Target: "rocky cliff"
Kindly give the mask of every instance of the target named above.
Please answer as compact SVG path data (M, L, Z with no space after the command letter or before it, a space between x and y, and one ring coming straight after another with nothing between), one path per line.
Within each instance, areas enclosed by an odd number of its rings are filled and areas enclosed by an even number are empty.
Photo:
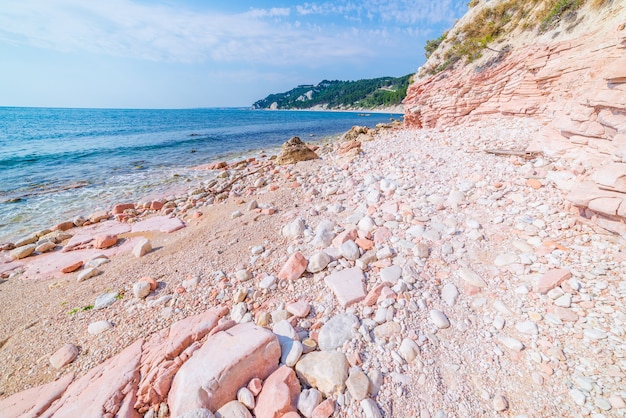
M532 23L542 11L568 2L529 2L520 7L528 7L519 13L527 18L514 18L519 9L511 8L502 14L506 18L497 37L490 33L477 40L475 44L483 47L478 54L463 60L450 51L467 51L468 30L483 16L482 24L498 25L498 7L504 10L518 1L483 1L477 3L449 32L439 47L417 74L415 83L410 86L405 101L405 122L410 127L442 127L496 115L528 116L540 119L545 124L541 136L528 140L528 150L539 151L563 163L554 165L552 171L543 173L568 194L568 199L582 214L595 220L604 227L626 236L626 227L621 223L626 217L626 5L624 1L584 2L580 8L549 15L535 28Z

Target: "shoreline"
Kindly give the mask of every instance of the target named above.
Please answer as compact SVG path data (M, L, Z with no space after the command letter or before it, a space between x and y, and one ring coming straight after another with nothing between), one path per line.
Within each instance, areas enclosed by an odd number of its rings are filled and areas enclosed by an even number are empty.
M346 371L337 391L324 392L320 400L339 417L358 416L374 409L387 416L419 416L420 411L471 416L544 412L547 416L572 415L580 410L580 395L571 395L573 381L591 413L608 404L617 410L624 396L618 377L625 353L612 344L621 338L626 317L620 316L620 277L626 273L622 239L603 232L573 212L546 174L566 163L540 155L530 161L518 156L498 156L481 152L485 148L524 149L541 126L528 119L503 118L437 130L386 129L376 132L371 140L322 145L319 159L282 167L253 161L229 168L218 189L239 178L223 199L206 206L201 191L172 206L185 211L181 217L187 226L175 231L121 232L119 244L96 252L117 251L94 277L78 282L76 272L45 280L15 276L0 283L0 300L7 320L0 327L0 375L6 376L0 406L13 393L75 373L77 383L107 359L120 359L120 353L137 346L147 351L157 332L185 332L181 322L216 309L222 309L221 330L251 322L281 338L288 332L293 345L313 343L313 353L333 352L345 359ZM59 369L50 366L48 358L67 342L80 347L76 359ZM137 399L143 411L177 407L175 392L168 395ZM363 294L353 301L332 280L339 273L363 286ZM147 296L137 297L134 290L142 277L152 277L156 285ZM154 250L138 258L130 252L140 238L149 238ZM100 295L117 292L112 304L102 309L88 309ZM602 395L589 392L577 383L582 375L602 387ZM136 365L138 386L148 388L156 383ZM112 326L98 335L88 333L89 325L107 320ZM176 357L181 364L202 357L201 350ZM367 382L364 394L347 379L349 374ZM188 337L199 346L214 339L210 336ZM114 387L117 381L88 381L102 388ZM340 342L330 350L325 347L329 333ZM52 408L70 407L70 398L61 398ZM611 380L602 373L606 365L613 365ZM299 373L298 393L308 386ZM559 271L558 281L545 282ZM335 335L332 323L344 330ZM541 391L542 395L529 397L528 392Z

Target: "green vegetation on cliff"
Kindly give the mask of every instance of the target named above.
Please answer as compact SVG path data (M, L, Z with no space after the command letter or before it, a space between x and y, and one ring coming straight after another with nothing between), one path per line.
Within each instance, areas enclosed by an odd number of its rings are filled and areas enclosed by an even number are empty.
M316 85L301 85L287 92L271 94L265 98L254 103L252 107L256 109L308 109L316 107L321 107L329 109L370 109L400 105L405 96L412 74L397 78L391 77L384 77L373 79L366 79L355 81L331 81L325 80Z
M509 45L499 46L496 50L489 46L500 41L516 29L527 31L536 30L541 34L553 29L562 21L566 21L569 25L565 30L570 30L578 24L577 10L588 3L594 8L599 8L611 4L613 0L503 0L484 7L473 16L472 20L457 29L445 32L442 36L434 40L426 41L425 52L428 59L433 55L436 59L427 64L423 69L429 74L436 74L452 66L457 62L470 63L481 57L485 49L491 49L502 54L508 53ZM470 8L477 7L482 0L472 0L469 4Z

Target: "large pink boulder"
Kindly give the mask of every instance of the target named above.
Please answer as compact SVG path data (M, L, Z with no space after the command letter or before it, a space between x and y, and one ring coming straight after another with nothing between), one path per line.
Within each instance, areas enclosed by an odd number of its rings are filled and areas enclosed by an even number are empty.
M292 411L297 411L297 402L300 391L300 384L293 369L286 366L282 366L269 376L264 383L262 390L258 396L254 410L254 413L257 418L279 418Z
M229 311L226 307L218 307L200 314L188 317L175 323L168 329L161 330L153 335L144 343L140 369L141 380L138 385L137 397L134 406L139 412L144 413L151 407L157 405L166 400L169 391L175 375L181 366L200 346L199 341L218 325L218 321Z
M68 374L56 381L20 392L0 401L0 415L4 418L32 418L40 416L53 402L61 397L65 390L70 384L74 378L74 374Z
M246 386L252 378L266 379L278 367L281 351L277 337L271 331L250 323L243 323L210 336L206 341L179 370L174 378L168 399L171 416L179 416L200 408L216 411L229 401L236 399L238 389Z
M86 418L100 418L104 416L116 416L123 402L137 390L137 384L139 380L139 367L143 340L139 339L120 353L94 368L81 378L73 382L64 392L62 397L43 413L39 416L43 418L73 418L77 417Z

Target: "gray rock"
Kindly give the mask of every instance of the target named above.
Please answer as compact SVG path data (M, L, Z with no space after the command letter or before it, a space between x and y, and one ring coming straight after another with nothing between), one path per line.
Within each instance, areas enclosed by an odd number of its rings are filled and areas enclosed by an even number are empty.
M150 283L143 281L139 282L136 282L133 286L133 294L136 298L143 299L148 296L151 290Z
M118 297L118 292L111 292L107 293L104 293L97 297L93 309L96 310L102 309L107 307L115 303Z
M94 322L88 325L88 333L92 335L97 335L113 327L113 324L110 322L105 320L101 320L101 321Z
M370 398L361 400L360 405L362 409L364 418L382 418L382 415L378 406L375 401Z
M440 329L444 329L450 327L450 323L448 317L442 312L434 309L430 311L430 317L431 321L436 327Z
M97 275L101 273L102 272L98 269L94 267L90 267L83 270L78 274L77 278L77 282L82 282Z
M321 392L314 388L302 390L298 398L297 405L297 409L307 418L311 418L313 411L323 400Z
M396 265L391 265L393 266L383 268L380 272L382 282L388 282L392 284L392 285L397 283L402 274L402 268Z
M330 256L324 251L321 251L314 254L309 258L307 267L307 271L311 273L316 273L324 270L331 260Z
M358 247L354 241L349 240L340 245L339 249L342 256L348 260L352 260L353 261L359 259L360 253Z
M349 313L340 313L332 318L321 327L318 338L318 343L321 350L333 350L342 346L345 342L350 340L356 336L356 330L359 325L359 321L357 317Z
M328 247L331 243L335 236L334 231L334 223L329 220L322 220L318 225L315 230L315 235L311 243L315 247L319 248Z
M345 388L345 382L348 377L348 363L344 354L336 351L316 351L305 355L301 359L296 365L295 369L298 376L304 383L319 390L327 396L341 393Z
M296 218L295 220L283 226L282 231L281 230L283 236L288 239L294 239L302 236L306 228L305 220L301 218Z

